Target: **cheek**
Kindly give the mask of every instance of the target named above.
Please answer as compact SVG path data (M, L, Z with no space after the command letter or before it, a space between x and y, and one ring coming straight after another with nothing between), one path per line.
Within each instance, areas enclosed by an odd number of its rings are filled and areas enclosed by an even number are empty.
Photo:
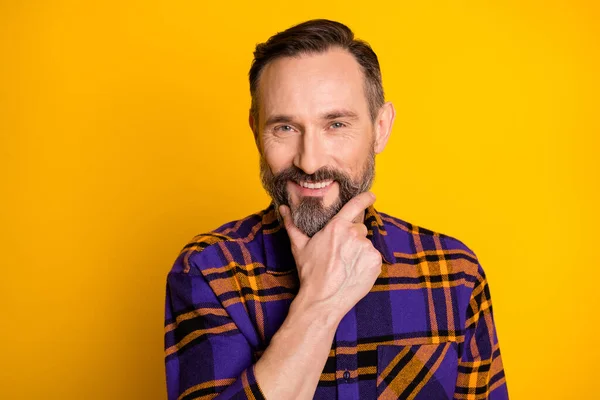
M263 148L263 153L266 161L274 173L276 173L288 167L292 164L295 154L294 147L287 143L280 143L272 141L266 141Z
M353 178L357 178L361 173L370 154L370 146L372 146L371 142L364 140L355 140L351 141L347 141L343 144L338 144L336 147L337 151L333 153L335 162L341 170L346 172Z

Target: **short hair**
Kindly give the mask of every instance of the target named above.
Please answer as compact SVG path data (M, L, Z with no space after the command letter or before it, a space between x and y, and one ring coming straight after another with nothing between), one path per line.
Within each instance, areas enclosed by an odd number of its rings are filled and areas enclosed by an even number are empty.
M331 48L336 47L346 50L354 57L360 66L365 77L364 88L369 107L370 119L374 123L380 108L384 103L384 94L380 68L377 56L368 43L359 39L355 39L354 34L349 27L339 22L325 19L313 19L293 26L272 36L264 43L257 44L254 53L254 58L249 73L251 104L250 111L256 125L258 121L258 105L257 92L259 79L262 71L268 63L282 57L292 57L304 54L316 54L325 52Z

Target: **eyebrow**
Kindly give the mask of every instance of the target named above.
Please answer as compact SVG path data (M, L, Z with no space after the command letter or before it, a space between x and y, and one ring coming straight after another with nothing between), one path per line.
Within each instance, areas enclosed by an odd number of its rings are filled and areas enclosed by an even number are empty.
M321 115L321 120L331 120L341 118L345 118L353 120L357 120L359 118L358 114L353 111L345 109L341 109L337 110L333 110L325 113ZM294 122L294 118L291 115L277 114L273 115L267 119L265 126L269 126L273 124L280 123L290 123Z
M343 118L351 119L355 120L359 118L358 114L353 111L344 109L339 109L341 110L334 110L323 115L322 116L321 118L326 120L330 120L334 119Z

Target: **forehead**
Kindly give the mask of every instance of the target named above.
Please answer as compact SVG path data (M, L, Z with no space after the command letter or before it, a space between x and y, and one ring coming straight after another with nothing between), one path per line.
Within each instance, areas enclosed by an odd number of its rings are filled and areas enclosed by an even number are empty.
M327 110L343 108L352 110L361 116L369 111L367 105L364 87L364 75L360 66L352 54L345 50L338 48L333 48L325 52L316 54L305 54L295 57L283 57L270 62L263 70L259 79L258 92L260 108L259 114L263 122L265 117L274 114L283 114L309 118L318 115Z

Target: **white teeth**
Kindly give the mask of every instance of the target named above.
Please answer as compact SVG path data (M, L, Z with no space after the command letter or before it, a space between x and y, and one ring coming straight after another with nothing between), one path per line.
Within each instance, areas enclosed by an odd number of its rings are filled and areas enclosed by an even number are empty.
M313 189L320 189L326 187L332 183L332 181L323 181L315 183L311 182L299 182L299 185L306 188Z

